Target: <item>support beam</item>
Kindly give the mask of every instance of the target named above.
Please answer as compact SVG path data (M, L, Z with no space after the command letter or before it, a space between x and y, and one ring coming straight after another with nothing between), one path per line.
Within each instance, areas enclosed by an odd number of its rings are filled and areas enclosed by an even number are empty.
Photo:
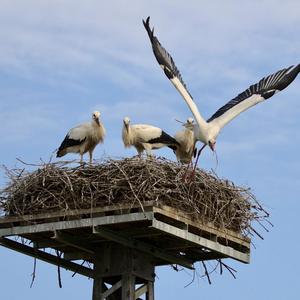
M135 292L135 299L139 298L141 295L145 294L148 290L148 285L147 283L138 288Z
M0 236L0 245L10 249L36 258L54 265L58 266L58 265L66 269L88 277L93 278L93 270L90 269L79 265L75 263L67 261L63 259L58 257L42 251L22 244L18 242L13 241L7 238L1 238Z
M113 231L106 228L100 227L93 227L93 233L98 235L111 241L113 241L128 247L140 250L141 251L164 260L172 264L178 264L182 266L190 269L194 269L193 265L193 261L177 255L173 255L165 252L159 248L141 241L125 236L118 232Z
M249 263L249 259L250 257L249 253L243 253L236 250L228 246L225 246L200 236L194 234L187 231L188 230L183 230L173 226L154 219L152 225L152 227L172 236L178 237L188 241L196 245L201 246L208 249L237 260L244 263Z
M119 281L112 286L111 288L107 290L103 293L102 292L102 296L101 300L105 299L112 294L122 286L122 280Z
M94 254L94 251L90 248L86 246L83 245L83 243L78 242L78 237L74 237L70 235L59 231L55 231L54 234L53 239L62 243L69 246L73 247L82 251L90 254Z

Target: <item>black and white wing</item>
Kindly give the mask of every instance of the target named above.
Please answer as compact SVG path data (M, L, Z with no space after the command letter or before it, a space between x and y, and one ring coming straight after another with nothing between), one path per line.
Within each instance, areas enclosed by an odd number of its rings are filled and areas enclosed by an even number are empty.
M198 110L197 106L194 102L192 97L187 88L177 67L176 66L174 61L172 57L160 43L156 36L154 34L154 29L151 30L149 25L150 17L148 17L143 23L150 39L152 46L153 53L168 79L169 79L182 96L186 102L194 116L196 120L200 126L206 123Z
M148 17L145 22L143 19L143 23L150 39L152 46L153 52L159 64L168 78L171 80L173 78L178 78L181 83L186 90L187 90L186 86L177 67L176 66L171 56L164 48L160 43L156 36L154 36L154 28L151 30L149 25L150 17Z
M233 99L223 106L212 115L207 121L220 127L221 128L242 112L255 105L271 97L276 93L286 88L297 76L300 71L300 63L296 66L291 66L287 68L281 70L262 79L257 83L251 86L246 90Z
M159 145L159 147L158 148L162 147L160 145L164 145L168 146L173 149L176 149L180 144L172 137L164 131L162 131L160 136L153 138L152 139L148 141L148 143L153 145L155 149L155 145Z
M142 124L134 124L136 125L132 125L132 127L135 133L138 140L143 143L155 144L160 143L158 144L173 145L179 145L179 143L172 137L160 128L154 126Z
M90 125L89 123L85 123L71 129L69 131L62 142L58 150L59 151L61 151L70 147L76 146L80 145L85 142L85 141L88 136L88 131L90 127Z

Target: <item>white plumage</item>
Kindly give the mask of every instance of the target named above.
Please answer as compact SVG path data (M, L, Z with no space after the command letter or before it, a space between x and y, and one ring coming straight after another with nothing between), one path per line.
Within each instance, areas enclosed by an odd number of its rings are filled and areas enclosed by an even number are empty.
M161 129L157 127L151 125L141 124L130 125L130 119L126 116L123 121L122 137L124 145L127 148L133 146L135 147L140 157L145 149L147 156L152 156L151 149L159 149L167 146L174 149L180 144L177 141Z
M105 129L103 125L100 121L100 112L95 111L92 116L92 121L77 126L69 130L65 138L61 144L57 152L57 157L61 157L69 153L79 153L81 157L80 162L82 162L84 153L89 152L89 160L91 164L93 152L98 143L103 143L105 135Z
M150 17L148 17L146 21L143 22L150 39L155 57L166 75L185 100L195 119L197 124L194 128L194 132L195 140L198 140L204 143L203 147L199 150L198 156L202 150L207 144L214 152L216 139L221 129L234 118L244 111L257 104L271 97L276 93L287 87L296 77L300 71L300 64L283 69L262 79L257 83L251 86L236 97L231 100L212 115L207 121L203 118L198 109L182 78L180 73L175 64L173 59L170 55L161 45L154 33L153 28L151 31L149 24Z
M182 130L181 130L176 133L174 137L176 140L180 145L174 151L175 154L178 161L184 164L189 164L191 161L194 151L195 147L194 128L195 124L193 119L189 118L186 123L182 125L186 128Z

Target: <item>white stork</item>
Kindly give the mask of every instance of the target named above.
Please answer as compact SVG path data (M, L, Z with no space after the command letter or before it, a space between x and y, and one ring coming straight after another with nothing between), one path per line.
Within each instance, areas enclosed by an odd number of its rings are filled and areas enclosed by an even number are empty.
M157 127L151 125L141 124L130 125L130 119L126 116L123 121L122 137L124 145L127 148L133 146L135 147L137 151L139 156L141 157L143 151L146 150L147 156L151 157L151 149L159 149L163 147L167 146L173 149L177 149L175 148L180 145L176 140L161 129Z
M195 147L194 130L194 125L195 127L194 121L192 118L188 118L187 121L182 125L186 128L182 130L181 130L176 133L174 137L176 140L180 145L174 150L177 160L183 164L188 164L191 162L193 154L194 154Z
M80 162L82 163L84 153L89 152L89 162L92 163L92 155L94 150L98 143L103 143L105 135L105 129L103 125L99 120L100 112L96 111L92 113L92 118L91 122L84 123L73 128L69 130L65 138L61 144L57 152L57 157L61 157L69 153L79 153L81 157Z
M221 129L234 118L244 111L257 104L266 100L285 88L294 80L300 71L300 64L286 68L263 78L257 83L252 85L247 89L231 100L214 113L207 121L203 118L198 109L182 78L180 73L175 64L171 56L161 45L156 36L154 36L154 29L151 30L149 24L150 16L143 23L151 41L153 52L159 64L168 78L179 92L186 102L194 117L197 124L194 128L195 139L204 143L203 147L198 151L198 158L203 148L208 144L213 152L215 149L216 139Z

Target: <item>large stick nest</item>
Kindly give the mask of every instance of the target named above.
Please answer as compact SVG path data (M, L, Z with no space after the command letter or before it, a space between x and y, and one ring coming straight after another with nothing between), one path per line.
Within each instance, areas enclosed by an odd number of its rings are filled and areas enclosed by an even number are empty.
M194 177L190 180L182 180L187 168L165 159L142 160L137 158L126 158L128 159L116 160L108 159L96 165L82 165L70 167L65 163L52 163L41 165L37 170L30 172L21 169L7 170L10 181L6 188L0 191L0 206L6 215L19 215L36 214L53 211L62 211L106 206L110 205L129 204L142 206L145 201L154 201L158 204L168 205L184 212L194 219L204 223L209 222L220 228L230 229L246 235L254 231L250 223L254 220L260 222L267 218L268 214L257 201L248 188L238 187L228 180L219 179L215 174L197 169Z

